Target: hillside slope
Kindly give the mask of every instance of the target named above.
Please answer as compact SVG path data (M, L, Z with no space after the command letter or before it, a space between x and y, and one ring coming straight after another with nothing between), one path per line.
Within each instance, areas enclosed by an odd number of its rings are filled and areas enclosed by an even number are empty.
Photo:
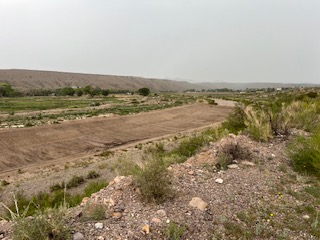
M192 83L185 82L156 79L138 77L106 75L88 74L58 72L46 71L24 70L13 69L11 70L0 70L0 82L10 83L14 87L22 90L33 89L53 89L71 86L83 87L89 85L106 89L122 89L135 91L140 88L147 87L154 91L183 91L194 87Z

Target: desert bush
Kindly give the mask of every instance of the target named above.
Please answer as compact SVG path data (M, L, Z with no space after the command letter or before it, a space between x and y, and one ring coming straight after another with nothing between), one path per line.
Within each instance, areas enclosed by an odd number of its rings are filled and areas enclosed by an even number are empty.
M187 227L184 225L180 225L174 222L171 222L167 225L166 230L166 236L171 240L180 240L183 236L187 230Z
M268 141L271 137L272 139L272 132L271 127L269 123L268 117L265 112L261 111L255 111L252 107L248 107L244 110L246 115L245 122L246 128L245 132L256 141Z
M55 184L50 186L50 192L52 192L64 189L65 187L65 183L64 180L61 184L57 183L55 183Z
M133 176L135 184L140 188L141 194L142 199L148 202L160 203L166 200L166 198L170 196L172 192L169 172L164 164L163 160L160 158L152 158L146 162L144 166L140 168L134 176Z
M308 137L298 136L294 141L289 144L288 149L289 155L292 161L294 169L299 172L314 175L320 178L320 128L319 126L309 138Z
M106 216L107 206L103 204L90 203L85 206L83 211L82 218L83 221L95 221L102 220L106 219Z
M314 130L320 123L320 102L318 101L295 101L290 104L286 109L290 118L290 127L310 131Z
M80 185L84 182L84 177L82 176L74 176L67 182L66 186L67 188L71 188L76 187Z
M246 147L242 146L239 142L229 142L222 146L221 150L219 151L218 158L218 162L215 166L219 169L226 169L227 165L231 164L234 160L250 160L251 158L251 154L250 150Z
M64 213L65 209L61 207L56 209L47 209L46 211L38 213L31 218L30 217L17 219L17 220L13 228L13 240L28 240L41 239L64 240L71 239L71 231L67 224L67 220Z
M10 184L9 182L5 180L1 180L0 182L0 186L6 186Z
M232 133L237 134L241 131L243 131L246 127L245 122L245 118L244 105L240 104L237 104L234 109L229 115L227 118L227 121L224 122L222 126L227 129Z
M94 179L100 177L100 174L97 172L93 170L91 171L87 174L87 179Z
M84 190L84 196L88 197L92 194L96 192L97 192L103 188L105 188L108 184L108 182L104 180L97 180L99 181L90 182L86 187Z

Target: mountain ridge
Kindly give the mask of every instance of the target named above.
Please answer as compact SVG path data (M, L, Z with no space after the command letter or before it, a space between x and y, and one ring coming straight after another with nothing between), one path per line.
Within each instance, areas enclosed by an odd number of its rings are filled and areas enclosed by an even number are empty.
M256 88L268 88L299 87L303 86L308 87L320 86L320 84L313 84L303 83L297 84L256 82L250 83L212 82L194 83L183 81L164 79L150 78L130 76L109 75L99 74L62 72L54 71L18 69L0 69L0 82L5 82L20 90L41 89L56 89L70 86L81 87L89 85L106 89L124 90L135 91L140 88L147 87L151 89L151 91L176 91L180 92L190 89L200 90L205 89L216 89L227 88L235 90L237 89Z

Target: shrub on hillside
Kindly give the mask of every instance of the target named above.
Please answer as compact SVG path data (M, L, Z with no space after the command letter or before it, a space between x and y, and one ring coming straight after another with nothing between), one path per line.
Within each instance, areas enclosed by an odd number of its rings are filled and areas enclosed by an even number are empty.
M226 169L229 164L236 160L250 160L251 158L251 154L250 150L246 147L245 147L238 142L229 142L225 144L224 144L219 152L218 157L218 162L215 166L219 169Z
M223 123L223 127L229 130L229 132L236 134L238 134L238 133L246 128L245 121L245 117L244 106L239 104L235 106L233 111L231 112L227 118L227 121Z
M147 161L145 165L133 176L135 184L140 188L141 194L142 199L148 202L153 202L160 203L166 200L167 196L168 198L172 192L170 178L169 173L161 158L154 158Z
M28 240L41 239L64 240L71 239L71 230L68 228L66 218L64 213L66 209L62 208L57 208L55 209L48 209L42 213L41 212L37 214L31 218L18 218L16 223L13 228L13 240Z
M298 136L288 147L288 152L293 164L294 169L299 172L306 174L314 175L320 178L320 128L319 126L309 138L301 136Z

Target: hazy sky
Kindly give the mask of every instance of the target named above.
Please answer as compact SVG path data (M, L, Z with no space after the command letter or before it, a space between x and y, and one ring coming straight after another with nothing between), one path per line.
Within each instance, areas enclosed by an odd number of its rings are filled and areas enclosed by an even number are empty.
M196 81L253 82L278 82L297 83L301 82L320 83L320 0L315 0L0 0L0 69L14 68L125 75L164 78L176 78Z

